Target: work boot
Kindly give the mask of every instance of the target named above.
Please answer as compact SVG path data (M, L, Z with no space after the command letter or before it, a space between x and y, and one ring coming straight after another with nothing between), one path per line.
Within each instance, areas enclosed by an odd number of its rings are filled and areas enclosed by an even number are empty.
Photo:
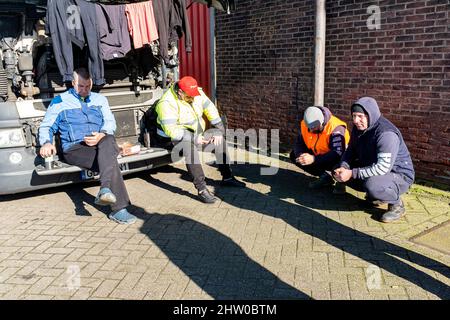
M100 189L98 194L94 202L95 202L95 204L103 206L112 205L116 203L116 198L115 196L109 188L108 188L105 187Z
M245 183L238 180L234 177L230 177L232 178L222 179L222 180L220 184L221 186L236 187L245 187L246 185Z
M201 190L198 192L198 196L202 202L210 204L214 203L218 200L217 199L206 187L205 189Z
M136 222L137 218L133 215L128 212L126 208L123 208L123 209L116 211L118 212L111 213L108 217L112 220L120 224L131 224L135 222Z
M367 202L368 206L374 207L378 207L386 203L380 200L373 200L369 198L367 194L365 196L365 201Z
M381 222L387 223L395 221L399 219L403 216L405 215L405 208L403 203L400 199L400 203L396 204L389 204L388 207L388 211L382 215L381 220Z
M344 195L346 192L346 186L345 184L340 182L336 182L333 189L333 194L340 195Z
M318 179L314 181L309 183L308 187L311 189L318 189L324 187L333 185L333 178L329 175L327 173L323 173Z
M358 199L358 206L363 209L368 209L368 210L376 208L378 208L384 204L386 203L380 200L374 200L368 197L368 195L366 194L364 199Z

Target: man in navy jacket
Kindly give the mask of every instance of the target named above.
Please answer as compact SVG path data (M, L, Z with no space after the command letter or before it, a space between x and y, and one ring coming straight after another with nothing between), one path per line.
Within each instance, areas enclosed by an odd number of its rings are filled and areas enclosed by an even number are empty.
M136 217L129 213L126 208L130 203L129 198L117 160L119 150L114 137L114 132L116 128L116 123L106 98L100 94L91 92L92 84L91 77L86 69L81 68L74 71L73 75L72 88L53 99L50 104L39 129L40 155L45 158L57 153L53 141L53 135L59 132L62 146L64 159L67 163L95 171L100 173L101 188L95 200L97 205L110 205L113 212L109 215L110 219L122 224L129 224L136 221Z
M366 192L366 199L374 204L388 203L388 210L381 218L381 222L390 222L400 219L405 213L405 208L400 196L407 191L414 181L415 175L413 166L409 151L398 128L385 118L381 114L376 100L370 97L363 97L354 103L351 108L354 127L351 134L350 143L344 154L339 168L333 171L335 179L340 182L346 182L354 189Z

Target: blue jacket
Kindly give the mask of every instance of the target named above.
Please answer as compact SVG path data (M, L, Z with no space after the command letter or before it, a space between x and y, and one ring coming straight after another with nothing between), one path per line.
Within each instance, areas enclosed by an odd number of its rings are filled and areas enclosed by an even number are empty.
M360 99L355 103L361 106L365 111L368 117L369 123L368 128L363 131L358 130L355 125L352 131L349 145L343 156L341 166L353 170L353 179L360 179L364 180L374 176L383 175L390 172L400 174L409 185L413 183L415 176L413 165L408 149L398 128L388 120L382 116L377 103L372 97L365 97Z
M76 92L73 88L52 99L50 104L39 129L39 141L41 146L48 142L53 142L53 137L55 133L59 132L62 145L63 151L67 151L72 145L82 142L85 136L95 132L101 132L113 135L116 128L116 124L115 119L111 111L106 97L93 92L83 100Z

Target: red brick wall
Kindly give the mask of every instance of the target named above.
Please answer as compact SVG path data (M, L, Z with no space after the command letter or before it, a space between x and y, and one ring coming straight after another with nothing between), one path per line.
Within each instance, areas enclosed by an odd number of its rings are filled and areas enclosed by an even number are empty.
M412 1L408 0L371 1L353 0L327 0L327 31L325 105L345 121L351 122L349 109L352 102L362 96L372 96L378 101L383 114L399 127L412 154L417 176L450 184L450 10L448 0ZM313 103L315 0L239 0L236 11L230 15L222 13L217 14L216 34L217 38L217 91L218 105L227 115L230 128L279 128L282 142L291 144L297 133L297 121L305 108ZM367 13L368 7L377 3L381 10L381 29L369 31L366 22L372 14Z

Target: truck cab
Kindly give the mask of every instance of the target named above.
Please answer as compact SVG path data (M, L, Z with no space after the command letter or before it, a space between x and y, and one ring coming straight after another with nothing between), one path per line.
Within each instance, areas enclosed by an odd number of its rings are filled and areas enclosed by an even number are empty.
M18 0L10 1L0 0L0 195L12 194L97 179L97 173L65 163L59 151L50 169L45 167L44 160L39 154L40 146L38 136L39 126L53 97L58 95L70 88L70 83L64 83L56 63L52 40L45 30L47 7L47 0ZM170 84L178 79L177 43L171 43L169 51L171 65L167 66L157 58L157 44L152 44L141 49L131 51L124 57L104 62L106 84L99 86L94 86L92 91L101 93L107 98L117 124L115 135L118 144L137 146L138 152L127 156L119 156L118 160L123 174L127 174L166 165L172 162L169 150L152 146L151 125L147 120L153 106ZM74 68L86 65L86 49L80 49L73 45ZM106 1L111 4L125 1ZM58 149L57 136L54 142Z

